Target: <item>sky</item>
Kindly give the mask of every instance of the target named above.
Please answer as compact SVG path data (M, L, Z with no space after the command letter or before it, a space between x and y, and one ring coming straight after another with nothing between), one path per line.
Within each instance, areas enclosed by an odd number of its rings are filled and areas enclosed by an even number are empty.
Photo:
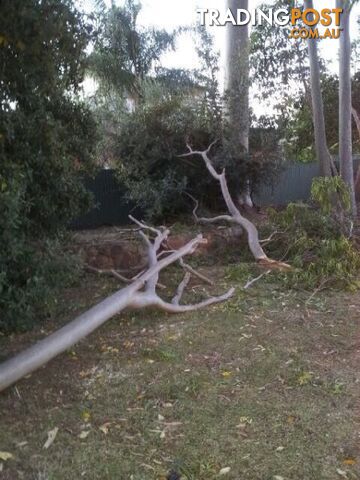
M141 0L143 8L139 16L139 24L145 26L154 26L159 28L163 28L170 31L179 26L194 26L199 18L197 11L198 8L209 8L225 9L226 4L226 0ZM183 35L178 39L176 51L165 54L162 60L164 66L170 68L186 68L190 69L197 66L198 61L193 42L190 36ZM338 48L338 40L328 39L320 42L320 54L327 64L329 70L335 73L338 68L337 54ZM223 73L225 46L225 33L226 27L220 26L207 27L214 36L216 49L220 52L220 84L223 77ZM351 21L351 34L353 38L359 34L356 21L360 14L360 3L353 9ZM320 10L323 8L335 8L336 0L314 0L314 7ZM94 0L77 0L78 5L86 11L90 12L93 8ZM258 7L265 0L250 0L249 4L251 9ZM116 3L122 5L125 0L117 0ZM112 0L105 0L109 6ZM260 108L264 110L264 105Z

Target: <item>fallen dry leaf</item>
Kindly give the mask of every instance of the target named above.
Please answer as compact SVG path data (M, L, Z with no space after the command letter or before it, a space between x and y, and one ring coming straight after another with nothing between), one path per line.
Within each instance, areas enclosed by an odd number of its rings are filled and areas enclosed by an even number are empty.
M342 476L343 478L347 478L347 472L340 469L337 469L336 471L338 475Z
M86 422L89 422L91 417L91 415L89 411L83 411L81 415L83 420Z
M47 449L51 446L55 439L59 430L58 427L56 427L52 430L51 430L47 433L48 437L43 447L43 449Z
M107 433L108 435L109 429L109 428L111 424L112 423L108 422L99 427L99 430L106 435Z
M175 422L164 422L164 425L167 427L177 427L183 425L183 423L182 422L178 422L174 421Z
M86 431L83 431L77 436L81 439L86 439L89 434L90 434L90 430Z
M0 451L0 460L5 461L9 460L10 459L14 458L13 454L10 453L5 451Z
M23 441L18 443L15 445L19 448L21 448L27 445L28 443L27 441Z
M355 465L357 462L358 461L354 458L351 457L344 459L343 462L344 465Z
M241 416L239 420L240 420L240 425L242 424L246 424L251 425L253 423L253 419L245 416Z
M219 472L219 476L221 476L225 475L229 473L231 469L230 467L226 467L222 468Z
M296 419L296 417L292 415L289 415L287 418L287 423L290 424L294 424Z

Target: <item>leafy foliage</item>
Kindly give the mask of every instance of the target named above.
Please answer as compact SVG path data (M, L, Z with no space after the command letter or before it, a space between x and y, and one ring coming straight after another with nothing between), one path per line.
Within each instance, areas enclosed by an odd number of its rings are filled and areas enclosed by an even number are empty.
M287 140L286 149L288 156L294 157L298 160L305 162L312 161L315 155L314 148L314 137L312 123L312 111L305 95L300 95L293 104L293 111L284 130L284 136ZM339 106L339 97L338 93L339 87L338 77L335 75L323 74L321 80L322 91L324 102L324 113L326 125L326 130L329 147L332 153L336 154L338 151L338 142L339 120L338 112ZM352 104L357 111L360 111L360 71L352 77ZM353 133L353 149L355 153L360 151L360 143L356 127L354 124Z
M337 208L339 208L344 212L349 213L350 209L350 194L347 186L340 176L336 176L334 177L320 177L313 180L312 188L311 192L312 198L318 205L322 214L327 215L332 215L334 208L334 199L336 195Z
M305 41L290 39L289 34L291 27L290 25L284 27L274 28L265 22L263 25L256 25L253 29L251 35L251 53L250 57L252 78L261 88L261 94L263 99L275 94L279 91L279 87L284 86L288 86L290 82L296 83L292 86L308 89L309 69L307 58L307 47ZM284 9L290 11L295 5L294 0L272 0L258 7L265 10L269 8L278 9ZM282 89L281 94L287 96L287 93ZM294 94L294 88L290 93Z
M200 69L191 72L162 68L159 62L161 54L174 46L175 33L171 34L162 31L140 28L136 21L141 8L139 3L130 0L122 7L112 7L104 12L105 26L97 42L91 59L93 71L101 83L94 108L104 134L101 143L101 157L107 165L115 166L123 182L128 188L128 196L146 211L147 215L157 217L174 213L188 206L188 200L182 194L186 188L197 190L195 195L203 195L211 181L204 173L201 162L194 160L181 161L177 156L185 151L187 140L200 148L206 148L209 143L221 135L221 101L217 82L218 56L213 50L212 37L203 29L197 32L196 39L200 62ZM101 63L111 70L111 75L101 69Z
M321 285L356 288L357 284L356 278L360 268L360 254L354 242L344 234L344 215L349 212L350 200L348 189L340 177L314 179L312 187L312 199L316 206L299 203L290 205L282 212L271 212L271 217L275 226L284 232L276 242L277 254L285 249L287 257L295 269L284 276L290 285L314 288ZM343 210L342 222L339 221L339 207Z
M96 39L94 50L90 58L90 68L92 72L106 90L110 88L128 95L137 103L142 97L142 82L152 74L155 67L159 65L159 59L164 52L174 47L175 35L166 31L152 28L141 28L138 24L138 16L141 10L141 4L135 0L127 0L122 8L113 3L109 10L102 11L100 19L103 25Z
M81 175L92 168L92 155L96 138L96 126L90 111L76 99L83 76L85 64L85 49L91 31L74 7L72 1L6 0L0 4L1 26L0 39L0 208L1 212L0 247L1 294L0 307L1 329L11 329L19 327L36 320L43 307L47 310L50 294L60 275L59 263L55 261L56 248L47 243L50 237L55 238L61 228L84 208L89 205L90 199L81 181Z
M179 160L178 156L185 151L187 141L197 149L206 149L211 142L225 137L223 128L222 103L218 81L218 53L214 50L213 39L206 29L200 27L193 33L199 61L199 68L191 72L168 70L156 67L160 56L150 53L146 56L152 61L137 74L134 69L139 52L132 52L129 40L122 40L123 34L111 20L112 16L126 19L132 26L132 33L140 38L138 46L148 52L159 52L166 50L153 47L162 35L155 35L155 31L148 35L137 24L138 5L128 1L124 7L112 7L105 15L108 31L107 37L101 37L95 55L101 57L110 69L111 58L106 59L106 51L111 51L117 61L113 65L116 82L111 82L112 74L107 79L98 75L101 85L95 107L104 135L101 144L101 156L106 164L115 167L128 190L128 197L144 209L148 216L158 217L175 214L189 208L188 198L182 194L186 189L209 206L219 208L218 190L204 170L204 166L196 159ZM272 142L266 142L257 131L255 143L259 151L253 156L239 152L231 142L220 142L214 152L216 165L220 168L227 167L227 175L234 193L238 193L248 178L253 188L263 179L271 180L270 170L275 171L277 166L276 162L272 165L276 151ZM123 77L122 71L130 72L136 84L136 96ZM130 98L133 107L128 108L126 104ZM109 81L112 86L104 93ZM268 148L262 149L265 142Z
M214 137L213 125L210 117L205 113L202 102L197 102L181 95L174 95L170 93L165 99L163 95L151 99L126 116L113 153L118 160L118 171L122 180L128 188L128 196L144 209L148 216L159 217L177 212L189 204L187 200L182 194L186 188L192 191L201 198L212 183L204 172L204 168L201 162L196 159L185 161L177 157L186 150L186 141L205 149Z
M217 209L222 208L222 199L217 185L208 174L202 161L198 157L181 159L177 157L186 151L186 143L190 144L197 150L205 150L214 139L221 138L221 126L208 101L201 91L193 95L179 95L168 92L166 96L162 87L160 93L151 97L134 111L124 117L119 134L114 141L113 155L117 163L117 169L122 181L128 187L128 197L145 210L148 216L157 218L176 214L185 211L189 211L189 201L184 192L190 193L210 208ZM273 152L264 151L255 155L242 154L220 140L211 152L216 169L226 168L229 186L235 198L245 183L245 179L249 179L254 190L260 182L271 182L280 167Z

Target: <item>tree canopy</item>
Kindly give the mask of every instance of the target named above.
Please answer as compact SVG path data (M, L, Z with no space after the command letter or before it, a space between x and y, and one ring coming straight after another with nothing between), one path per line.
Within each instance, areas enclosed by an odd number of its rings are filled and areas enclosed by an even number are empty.
M89 205L89 197L79 177L92 166L92 155L96 139L96 126L90 111L77 97L84 76L86 55L85 50L92 30L70 0L5 0L0 3L0 15L2 19L0 34L0 208L3 213L0 220L0 292L1 327L25 323L33 318L42 306L48 302L47 293L55 282L53 264L47 262L52 254L50 247L39 248L39 242L57 234L81 209Z

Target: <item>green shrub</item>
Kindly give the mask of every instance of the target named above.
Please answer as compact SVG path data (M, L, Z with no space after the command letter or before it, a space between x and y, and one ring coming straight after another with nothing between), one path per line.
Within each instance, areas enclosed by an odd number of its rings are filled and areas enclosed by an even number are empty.
M276 241L268 245L268 251L272 250L273 255L281 256L285 253L287 261L295 268L283 276L290 285L314 288L320 285L336 286L343 288L357 288L357 277L360 267L360 255L352 240L345 235L349 219L347 215L350 205L348 190L343 181L338 177L331 178L320 178L313 181L311 196L313 203L309 204L298 203L289 205L284 211L279 212L271 211L270 216L272 222L276 229L283 232Z
M5 333L16 331L23 331L30 328L35 324L42 321L54 312L57 304L57 297L63 288L71 284L79 278L80 266L74 257L63 253L63 247L58 240L54 241L45 241L35 246L19 243L15 247L6 258L1 250L0 259L0 332Z
M186 142L196 150L205 150L214 140L222 138L221 128L216 117L210 111L206 101L200 94L192 96L170 92L167 96L163 92L145 100L134 111L124 116L114 146L113 157L117 164L117 169L123 183L127 186L129 198L144 209L149 217L159 218L190 211L189 198L182 193L189 192L208 208L218 210L225 208L218 184L208 172L202 159L198 156L179 158L181 154L186 152ZM235 197L241 192L249 179L253 190L262 181L271 179L278 170L278 165L272 156L258 154L254 156L234 150L231 144L219 141L213 148L210 155L215 166L219 171L225 167L230 190Z
M158 218L189 210L189 199L182 193L186 190L190 191L202 201L204 197L217 197L217 187L212 180L200 158L196 157L184 159L177 157L186 151L186 142L190 142L196 149L205 149L217 135L212 128L211 119L201 113L201 105L195 101L191 101L182 95L169 94L168 96L161 95L149 98L133 112L125 115L114 148L114 156L116 160L118 173L123 183L127 186L129 198L145 210L148 217Z
M0 330L6 332L27 327L46 317L55 303L57 290L66 284L73 275L67 267L70 261L61 252L60 241L62 232L69 221L90 205L90 198L83 185L82 176L84 172L90 172L93 167L92 157L96 140L96 125L88 108L78 100L77 94L84 77L85 61L85 49L89 40L89 29L83 18L75 8L72 0L49 0L42 2L35 0L5 0L0 3L0 15L2 19L0 50L1 80L0 101Z

